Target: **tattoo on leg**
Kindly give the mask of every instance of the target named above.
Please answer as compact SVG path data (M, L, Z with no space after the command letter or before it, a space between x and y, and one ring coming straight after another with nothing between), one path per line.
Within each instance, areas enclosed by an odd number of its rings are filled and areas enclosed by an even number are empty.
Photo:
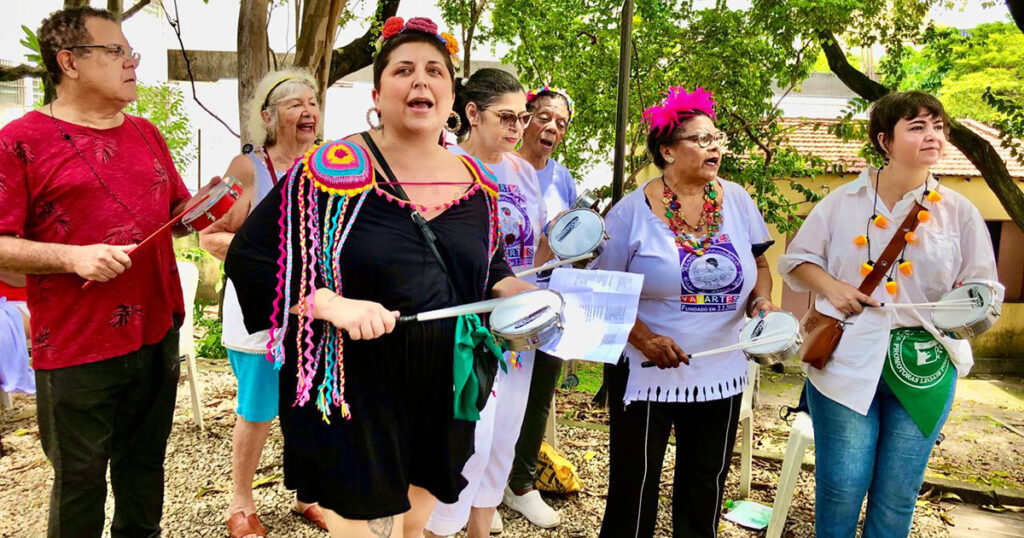
M371 532L376 536L383 538L387 538L391 536L393 528L393 516L381 518L368 521L368 526Z

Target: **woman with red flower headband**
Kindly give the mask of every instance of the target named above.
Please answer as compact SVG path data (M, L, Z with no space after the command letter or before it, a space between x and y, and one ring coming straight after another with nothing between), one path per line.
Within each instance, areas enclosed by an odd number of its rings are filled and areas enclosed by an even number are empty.
M497 240L497 188L492 173L476 159L452 155L437 143L452 113L454 94L453 38L442 35L428 18L387 20L380 49L374 61L374 106L367 114L372 130L315 146L285 176L246 221L231 244L224 269L235 283L248 331L270 330L269 355L280 369L280 420L283 436L285 485L301 498L318 501L332 537L420 537L436 501L454 502L466 484L460 472L473 450L474 428L502 354L476 314L450 319L396 324L396 317L517 293L533 287L514 278Z
M763 254L773 242L756 204L741 185L718 178L725 135L715 128L712 94L699 87L692 93L674 86L662 103L643 112L650 129L646 143L654 163L664 173L631 192L612 208L605 221L610 239L593 267L645 275L637 318L620 363L609 371L610 435L610 478L601 538L653 537L657 512L662 464L670 431L674 427L678 439L672 501L673 536L716 537L723 492L737 430L740 401L747 379L747 360L742 351L690 359L687 353L733 344L747 317L777 309L771 302L771 276Z

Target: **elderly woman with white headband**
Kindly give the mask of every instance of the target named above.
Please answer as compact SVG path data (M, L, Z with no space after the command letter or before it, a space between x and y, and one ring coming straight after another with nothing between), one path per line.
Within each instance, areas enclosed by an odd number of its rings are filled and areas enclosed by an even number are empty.
M303 156L317 139L320 126L320 111L317 100L317 84L309 73L303 70L284 70L269 73L260 82L248 107L248 124L252 139L231 162L225 175L236 178L243 188L243 194L226 216L200 233L200 246L222 261L235 234L253 210L297 159ZM266 358L269 331L250 334L245 329L234 283L227 280L223 308L223 343L227 350L231 365L238 381L236 419L233 435L233 498L227 512L227 525L232 538L264 538L267 534L257 515L252 484L273 419L278 415L278 375L273 362ZM296 497L292 511L322 528L327 529L317 504Z

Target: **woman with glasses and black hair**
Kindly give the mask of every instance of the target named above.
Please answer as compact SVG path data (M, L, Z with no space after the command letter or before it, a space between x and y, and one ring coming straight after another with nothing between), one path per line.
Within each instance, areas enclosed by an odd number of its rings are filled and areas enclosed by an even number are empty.
M747 316L777 309L771 302L771 274L762 253L773 243L756 204L742 186L718 177L725 135L715 128L712 95L699 87L692 93L674 86L662 103L643 112L650 128L646 144L655 165L663 171L662 176L648 181L617 203L605 218L610 239L593 267L645 275L636 321L619 364L609 371L610 435L610 475L606 508L600 537L654 536L662 464L670 431L674 426L677 437L675 473L672 500L672 536L715 537L723 494L737 429L740 401L747 379L747 360L741 351L690 359L688 353L734 344Z
M515 76L498 69L486 68L476 71L470 78L456 80L455 111L460 115L455 130L462 141L460 145L448 148L454 153L468 155L479 159L495 173L499 188L498 210L501 242L504 246L505 258L513 271L519 271L543 262L537 255L542 230L548 218L534 166L513 153L532 117L527 110L525 91ZM468 524L467 535L471 538L488 536L491 531L500 531L502 523L495 509L502 501L528 397L535 351L512 355L507 373L499 371L492 394L481 414L475 433L475 452L463 469L462 475L469 482L456 503L437 505L427 525L428 536L445 536L454 534Z
M538 350L535 357L529 395L512 468L503 500L505 505L526 517L533 524L542 528L552 528L560 523L560 515L544 501L534 486L536 476L538 459L555 388L563 368L564 360ZM527 110L533 114L532 120L525 130L518 154L536 169L545 206L550 219L571 208L577 199L576 183L570 171L551 156L563 140L573 117L574 104L566 91L546 86L527 93ZM538 276L538 283L543 287L550 277L550 271Z

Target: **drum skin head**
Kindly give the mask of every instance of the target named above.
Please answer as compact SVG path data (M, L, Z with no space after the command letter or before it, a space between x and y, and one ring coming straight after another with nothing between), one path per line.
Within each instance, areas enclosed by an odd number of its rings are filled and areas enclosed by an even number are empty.
M575 209L564 213L553 222L548 233L549 244L552 252L562 259L571 258L592 252L604 239L605 228L600 215L590 209Z
M302 160L307 174L318 189L333 194L346 196L358 194L367 190L373 185L374 172L367 153L360 145L344 140L335 140L313 147Z
M747 342L754 338L772 334L783 333L787 335L792 335L792 339L772 342L744 348L746 352L753 355L775 353L780 351L792 345L796 340L799 333L799 322L793 315L787 312L774 311L766 313L764 317L754 317L747 322L740 333L740 342Z
M522 334L538 328L560 315L563 308L563 301L559 294L550 290L531 290L511 297L492 312L490 316L490 325L493 330L508 334Z
M186 213L182 217L182 224L194 232L201 231L228 212L240 196L242 191L241 186L235 178L229 176L219 183L210 188L207 198Z
M972 308L960 310L933 310L932 315L932 320L936 327L945 331L972 324L987 315L988 309L995 301L996 297L991 286L983 281L970 281L944 294L940 301L964 299L973 299Z

